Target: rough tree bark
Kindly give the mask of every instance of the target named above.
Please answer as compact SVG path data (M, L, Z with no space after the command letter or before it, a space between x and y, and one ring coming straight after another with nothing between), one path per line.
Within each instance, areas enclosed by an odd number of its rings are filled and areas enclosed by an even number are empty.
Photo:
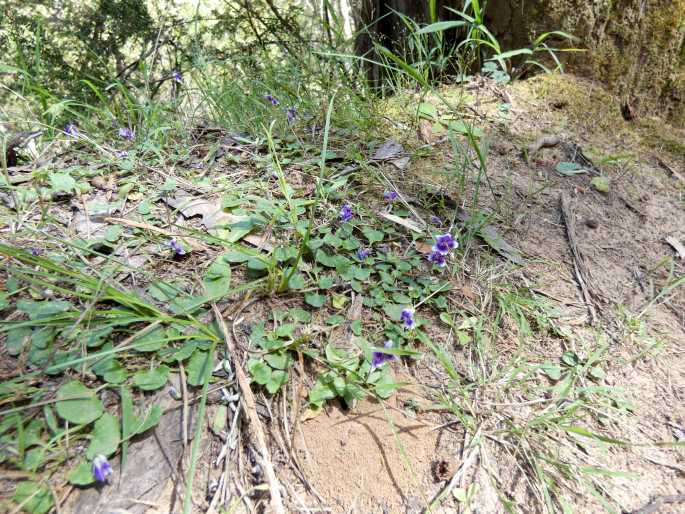
M581 54L567 54L565 58L569 69L602 82L638 114L660 113L685 126L685 0L488 0L486 10L486 23L496 36L505 50L525 46L538 34L552 30L562 30L573 34L581 39L580 47L588 50ZM404 0L352 0L358 27L369 23L377 17L390 13L391 8L423 21L427 19L427 2ZM373 36L390 40L398 37L396 18L388 16L372 29ZM463 0L446 0L439 2L441 19L455 18L444 6L459 8L463 5ZM359 38L357 48L361 53L370 49L370 37Z

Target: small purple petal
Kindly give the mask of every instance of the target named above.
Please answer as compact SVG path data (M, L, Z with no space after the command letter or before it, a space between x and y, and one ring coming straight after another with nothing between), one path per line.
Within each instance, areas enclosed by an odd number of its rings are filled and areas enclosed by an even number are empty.
M44 252L40 249L36 248L30 248L30 253L34 256L38 256L42 254Z
M365 259L371 255L371 251L367 249L361 248L359 248L356 253L357 257L361 260Z
M79 133L78 129L77 128L74 123L70 123L66 125L64 130L65 134L66 134L71 137L78 137Z
M440 217L433 215L430 218L431 223L435 225L441 225L442 223L442 221Z
M177 83L182 84L183 82L183 76L181 72L177 70L174 70L172 73L173 80Z
M273 106L277 106L280 104L279 100L270 94L268 94L264 96L265 100L269 101Z
M123 127L119 129L118 134L120 138L126 139L131 141L135 139L135 133L130 129L126 127Z
M104 455L98 455L93 459L92 468L92 472L95 479L99 482L104 483L109 475L113 473L113 471L107 459Z
M371 369L372 371L384 364L384 363L394 361L398 359L396 355L383 352L379 351L374 351L372 354L372 362ZM395 346L393 342L389 340L384 343L384 347L389 349Z
M458 245L450 233L445 234L436 236L435 239L437 245L441 245L446 247L450 249L455 249Z
M385 191L383 195L386 200L390 202L392 202L398 199L399 198L399 194L395 191Z
M174 238L172 238L168 243L169 247L174 251L175 256L183 256L187 253L186 252L180 243Z
M445 255L437 251L433 251L432 253L428 255L427 259L434 264L442 268L446 267L446 260Z
M286 113L287 119L289 123L294 123L296 119L297 115L297 111L296 108L291 106L286 109Z
M406 329L411 329L415 327L415 322L413 318L414 312L413 308L407 308L402 310L400 317L400 321L403 322Z
M340 215L340 219L344 222L346 222L351 220L353 216L353 211L351 205L347 203L345 203L341 209L339 213Z

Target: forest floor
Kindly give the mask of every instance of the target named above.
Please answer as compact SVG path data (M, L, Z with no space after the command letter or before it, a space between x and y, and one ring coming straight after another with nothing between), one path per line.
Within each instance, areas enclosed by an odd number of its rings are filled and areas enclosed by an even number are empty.
M29 163L8 170L13 193L3 193L0 292L5 320L0 338L2 388L0 510L67 513L148 512L210 512L329 512L342 513L497 512L683 512L685 484L685 132L657 119L624 120L618 102L596 85L570 75L552 75L506 85L481 77L463 88L447 87L427 96L400 94L379 106L380 130L364 151L352 153L346 143L358 136L331 128L328 147L298 153L293 138L257 141L210 126L192 128L198 136L189 154L161 169L107 147L96 159L71 139L44 172ZM427 262L435 234L451 232L459 242L444 270ZM89 461L98 454L108 455L114 471L107 484L93 486ZM33 181L51 184L52 201L30 197ZM375 368L371 363L389 339L395 359ZM401 310L413 307L414 328L402 328ZM460 119L451 119L445 103L459 106ZM344 203L352 209L349 221L339 219Z

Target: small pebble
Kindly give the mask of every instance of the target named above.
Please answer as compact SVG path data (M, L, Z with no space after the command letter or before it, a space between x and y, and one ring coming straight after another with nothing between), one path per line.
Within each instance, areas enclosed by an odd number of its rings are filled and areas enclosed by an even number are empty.
M588 218L590 219L586 219L585 222L586 226L592 229L594 229L598 228L599 224L597 220L596 219Z

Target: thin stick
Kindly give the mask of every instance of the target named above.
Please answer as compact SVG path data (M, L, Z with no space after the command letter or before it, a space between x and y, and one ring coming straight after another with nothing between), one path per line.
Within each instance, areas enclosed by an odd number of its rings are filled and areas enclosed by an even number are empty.
M591 294L589 288L589 278L585 263L579 251L577 244L575 229L572 216L572 210L568 196L564 192L560 196L560 201L562 216L566 229L569 246L571 250L573 260L575 276L580 287L587 307L590 315L592 324L596 324L597 320L597 315Z
M656 512L665 504L683 502L685 501L685 494L680 494L678 495L661 496L656 498L651 502L645 506L632 512L631 514L651 514Z
M183 446L185 450L187 448L188 436L189 411L188 396L186 382L186 375L184 367L182 363L179 363L180 379L181 377L180 383L182 391L182 398L183 402L182 413L182 432Z
M243 370L238 357L234 343L224 319L215 303L213 303L212 308L224 336L228 352L233 363L238 384L241 390L243 406L261 454L262 463L270 489L271 501L271 506L275 514L285 514L279 483L272 464L262 425L257 413L255 400L251 390L249 381Z

